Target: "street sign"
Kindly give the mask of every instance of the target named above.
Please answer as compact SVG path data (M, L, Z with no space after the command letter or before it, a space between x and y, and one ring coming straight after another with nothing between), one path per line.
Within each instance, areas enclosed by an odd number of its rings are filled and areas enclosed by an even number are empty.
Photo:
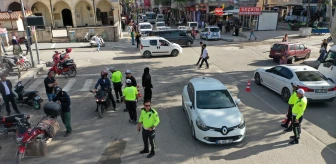
M240 7L239 11L239 15L260 15L261 13L261 7Z
M217 15L223 15L223 8L215 8L214 12L216 16Z
M44 26L44 17L42 16L36 16L34 17L26 17L27 22L28 26Z

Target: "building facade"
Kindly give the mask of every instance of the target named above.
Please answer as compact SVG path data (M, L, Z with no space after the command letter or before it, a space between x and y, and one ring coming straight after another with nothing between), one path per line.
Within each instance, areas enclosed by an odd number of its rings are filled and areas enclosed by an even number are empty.
M31 10L34 15L44 17L44 22L46 27L64 27L68 26L79 27L86 26L103 25L114 25L121 20L120 14L122 13L120 3L119 5L119 0L23 0L24 6L26 10ZM20 11L21 9L20 0L0 0L0 11Z

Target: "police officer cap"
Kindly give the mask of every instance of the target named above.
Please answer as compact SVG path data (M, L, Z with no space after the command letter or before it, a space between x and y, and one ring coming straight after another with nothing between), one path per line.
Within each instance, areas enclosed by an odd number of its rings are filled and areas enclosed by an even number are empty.
M293 86L298 87L298 82L297 81L293 81L295 82L291 83Z
M297 90L297 93L304 95L305 93L305 91L304 90L300 88L300 89Z
M126 74L130 74L133 73L129 70L128 70L124 73Z
M132 83L133 82L129 79L127 79L126 82L128 84Z

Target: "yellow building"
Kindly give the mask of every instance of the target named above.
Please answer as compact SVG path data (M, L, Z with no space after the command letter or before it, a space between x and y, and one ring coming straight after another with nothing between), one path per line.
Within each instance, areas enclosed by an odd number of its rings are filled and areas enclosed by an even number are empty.
M122 13L120 4L118 0L23 0L24 6L26 10L31 10L34 15L44 17L46 27L63 27L67 26L80 27L84 26L105 25L114 25L119 22L121 18L120 15ZM3 11L12 11L12 12L21 10L20 0L0 0L0 10Z

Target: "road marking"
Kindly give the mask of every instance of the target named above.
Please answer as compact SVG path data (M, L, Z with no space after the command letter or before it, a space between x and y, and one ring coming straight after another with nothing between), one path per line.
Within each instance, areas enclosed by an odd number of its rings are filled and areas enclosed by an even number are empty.
M27 91L31 91L36 90L37 87L40 86L39 88L44 88L42 84L42 82L45 82L42 80L36 80L30 85L29 86L27 89Z
M87 79L85 82L85 83L80 91L89 91L89 90L93 83L93 79Z
M56 44L57 43L53 43L51 46L51 48L55 48Z
M76 81L76 79L72 78L72 80L71 78L63 88L64 91L69 91L75 83Z

